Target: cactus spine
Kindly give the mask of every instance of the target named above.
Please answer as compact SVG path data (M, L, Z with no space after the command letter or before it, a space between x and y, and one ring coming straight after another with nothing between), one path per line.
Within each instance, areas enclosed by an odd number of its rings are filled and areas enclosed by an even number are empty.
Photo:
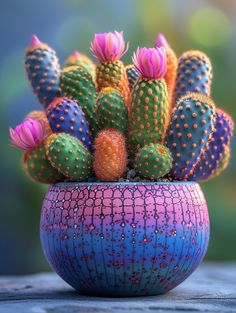
M155 144L151 143L150 145L146 145L142 148L139 151L136 156L135 163L135 168L138 174L142 177L144 177L151 180L155 180L167 174L170 170L172 163L173 159L170 152L168 148L160 144Z
M77 101L79 105L82 108L88 122L91 130L94 135L97 131L97 122L95 112L96 88L91 76L85 69L80 66L72 66L64 69L61 73L60 82L60 86L62 91L62 95L70 98Z
M206 54L200 51L191 50L183 53L181 57L179 58L178 65L176 81L173 103L176 104L180 98L189 92L196 92L204 94L210 96L211 92L212 74L212 67L210 59L208 58Z
M33 36L25 54L25 64L26 72L27 76L32 88L40 103L45 107L56 97L60 96L59 84L60 66L55 51L51 48L45 44L40 41L36 36Z
M62 132L67 133L75 137L81 141L87 149L91 150L91 137L88 124L86 120L84 112L81 108L75 101L65 97L59 97L54 100L47 108L47 116L50 123L51 128L53 132L58 133Z
M127 160L127 156L125 144L125 139L121 132L117 130L113 129L105 129L100 131L95 139L95 143L94 160L93 166L95 173L97 177L100 181L118 181L124 174L126 170Z
M47 155L48 159L52 166L65 176L68 180L73 181L84 181L88 179L91 173L92 165L92 157L88 151L78 139L65 133L60 133L56 134L53 134L47 138Z
M96 112L98 119L99 129L108 128L114 128L119 130L124 133L127 129L128 119L128 112L124 100L119 91L110 87L102 89L98 96L96 103Z
M192 174L195 166L198 162L201 154L204 150L211 135L214 129L215 119L215 104L209 97L196 93L190 93L180 99L172 114L170 123L166 135L165 141L173 156L173 165L169 174L173 179L180 180L185 180Z

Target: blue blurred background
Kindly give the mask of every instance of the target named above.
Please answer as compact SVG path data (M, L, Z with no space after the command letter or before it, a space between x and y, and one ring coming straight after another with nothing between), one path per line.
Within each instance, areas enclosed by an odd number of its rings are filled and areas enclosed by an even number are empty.
M95 32L100 32L118 30L124 30L125 39L130 42L130 49L123 59L127 63L131 63L131 55L137 46L152 46L156 34L160 31L164 33L179 56L184 50L199 49L207 53L211 59L214 67L213 97L216 102L230 112L236 118L236 95L235 91L236 71L236 0L228 0L197 1L173 0L121 0L117 1L105 0L96 1L88 0L42 0L38 1L26 0L9 0L0 2L0 26L1 38L0 61L0 101L1 177L0 232L0 274L20 274L41 271L49 269L40 247L39 234L39 222L41 205L47 187L30 182L21 169L20 164L21 153L9 147L8 142L8 128L19 123L29 111L36 109L40 107L30 89L24 73L24 50L34 32L42 41L46 42L56 50L62 65L66 57L75 48L90 55L89 46ZM236 259L236 139L232 145L232 157L230 165L226 172L214 180L202 185L208 201L211 220L211 240L206 259L215 260L225 260Z

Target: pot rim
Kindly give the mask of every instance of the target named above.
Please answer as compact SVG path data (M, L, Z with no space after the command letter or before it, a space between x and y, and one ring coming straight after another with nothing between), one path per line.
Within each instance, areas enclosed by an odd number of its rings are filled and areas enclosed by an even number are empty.
M198 185L198 182L194 181L176 181L172 182L59 182L51 186L59 187L72 186L76 187L77 186L113 186L126 185L130 186L137 185L179 185Z

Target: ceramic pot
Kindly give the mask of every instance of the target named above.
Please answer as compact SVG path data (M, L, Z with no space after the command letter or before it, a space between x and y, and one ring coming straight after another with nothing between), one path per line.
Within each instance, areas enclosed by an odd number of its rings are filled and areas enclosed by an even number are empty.
M177 286L193 272L202 260L207 250L209 237L209 221L207 205L204 195L199 185L193 182L155 183L72 183L68 182L51 185L44 200L41 217L41 241L44 252L48 261L54 270L69 284L82 293L107 296L138 296L162 294Z

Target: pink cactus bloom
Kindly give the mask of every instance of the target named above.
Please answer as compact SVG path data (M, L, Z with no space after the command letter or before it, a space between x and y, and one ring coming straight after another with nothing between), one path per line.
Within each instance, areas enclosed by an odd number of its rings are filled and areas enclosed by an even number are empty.
M161 47L168 48L170 47L168 42L163 34L164 33L158 33L156 37L154 46L157 47Z
M42 143L45 138L46 135L45 130L43 125L40 121L33 119L29 118L24 121L20 124L14 129L10 128L9 130L10 138L10 144L14 147L21 150L28 151L33 150L38 147Z
M78 50L74 50L72 54L70 55L77 58L78 58L82 55L81 54Z
M30 42L27 48L27 51L34 50L40 48L48 48L48 47L45 43L41 42L37 36L36 35L32 35Z
M163 78L165 74L167 69L165 48L162 47L158 48L149 48L143 47L145 48L138 48L136 52L133 56L133 62L136 68L140 73L142 76L147 78L154 79L161 79Z
M127 52L128 48L128 42L125 48L125 42L123 36L123 32L119 32L115 31L112 33L113 32L95 34L94 39L92 43L90 48L94 56L101 61L115 61L119 59Z

